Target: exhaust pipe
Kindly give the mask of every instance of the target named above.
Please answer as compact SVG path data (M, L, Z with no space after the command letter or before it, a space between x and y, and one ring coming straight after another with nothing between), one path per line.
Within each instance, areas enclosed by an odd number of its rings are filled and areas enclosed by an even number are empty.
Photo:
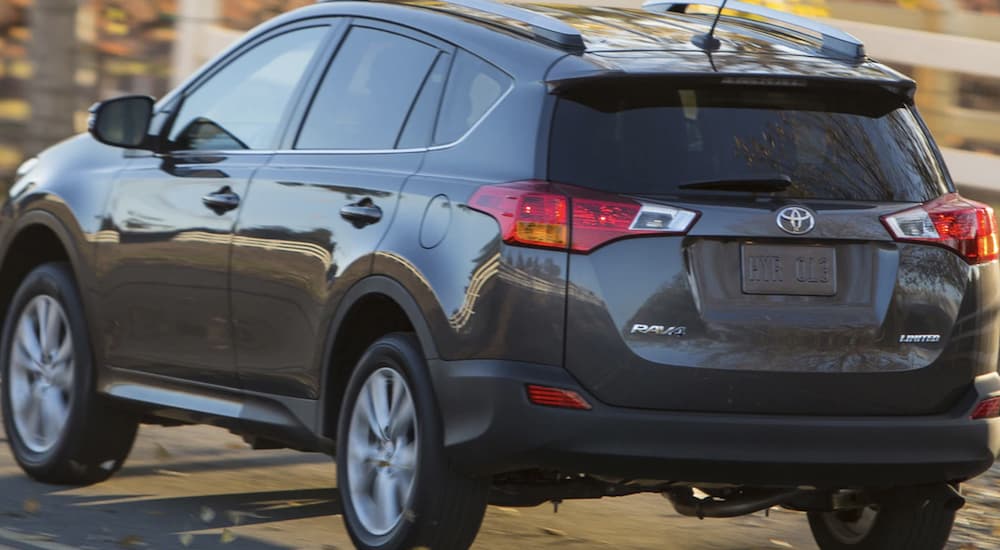
M678 513L685 516L696 517L700 519L709 518L728 518L751 514L789 501L803 492L799 489L765 493L761 495L742 495L723 500L717 500L712 497L702 499L694 496L692 489L688 488L670 490L664 494L671 502Z

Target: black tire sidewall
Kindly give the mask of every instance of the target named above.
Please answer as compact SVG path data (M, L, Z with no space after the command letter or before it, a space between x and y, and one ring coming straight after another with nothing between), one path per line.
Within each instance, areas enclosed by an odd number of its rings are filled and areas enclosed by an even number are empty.
M337 476L345 522L350 535L356 546L365 549L391 549L421 546L424 534L420 525L428 520L420 516L429 509L432 492L425 488L434 486L440 477L443 464L442 440L440 419L430 381L425 369L425 362L412 336L405 334L394 334L381 339L371 346L359 362L346 389L338 420L337 457L347 457L347 435L352 413L360 390L371 375L381 368L391 368L403 377L410 389L417 421L418 454L411 503L401 522L389 533L379 536L368 533L357 519L348 489L349 475L344 460L337 460Z
M890 492L882 500L878 514L870 531L863 539L853 544L845 543L833 534L821 512L808 512L808 521L815 540L821 550L941 550L947 542L955 516L955 511L946 507L944 503L933 499L913 488L905 488Z
M30 474L48 477L50 471L63 466L69 459L67 453L85 443L80 441L87 421L86 416L93 393L93 369L92 352L81 300L67 264L53 263L43 265L30 272L16 292L6 314L0 347L0 374L5 382L3 386L2 407L5 428L11 449L19 465ZM58 301L65 313L72 335L74 350L74 376L67 421L59 440L51 449L42 453L33 452L24 444L13 422L9 393L10 356L17 324L24 309L31 300L40 295L47 295Z

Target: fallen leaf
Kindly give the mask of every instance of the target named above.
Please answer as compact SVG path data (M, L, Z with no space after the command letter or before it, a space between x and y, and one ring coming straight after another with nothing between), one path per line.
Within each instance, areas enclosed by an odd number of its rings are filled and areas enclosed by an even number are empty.
M163 445L159 443L155 443L155 457L159 460L167 460L171 458L171 454Z
M199 517L203 523L211 523L215 519L216 515L215 511L211 508L204 505L201 509Z
M235 541L237 537L228 529L223 529L220 539L221 544L227 544L231 543Z
M120 547L127 548L134 548L142 546L146 546L142 539L137 535L128 535L116 541Z
M194 539L193 535L189 533L183 533L179 535L179 540L181 544L185 547L189 546L193 543Z
M36 514L40 511L41 507L40 502L36 499L32 498L24 499L23 505L23 509L25 513L32 514Z
M161 475L165 475L175 477L189 477L190 474L185 473L172 470L164 469L158 469L153 472Z
M245 519L249 518L254 519L262 519L266 517L255 513L235 510L227 510L225 513L230 522L236 525L241 525Z

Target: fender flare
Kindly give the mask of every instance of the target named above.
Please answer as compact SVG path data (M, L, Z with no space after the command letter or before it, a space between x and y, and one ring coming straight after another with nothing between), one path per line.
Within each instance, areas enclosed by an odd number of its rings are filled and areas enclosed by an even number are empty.
M333 434L328 428L329 419L326 415L330 399L335 397L327 395L335 340L342 328L347 315L358 302L367 297L374 295L382 295L390 299L401 308L412 326L423 351L425 358L429 360L439 358L438 352L428 324L419 305L411 293L399 281L383 275L372 275L357 282L348 290L338 305L329 326L323 351L321 367L321 403L317 411L318 416L316 425L320 427L320 435Z
M79 244L86 239L74 238L71 231L59 217L46 210L36 209L27 212L18 218L5 237L0 250L0 271L6 266L11 246L24 230L34 226L41 226L51 231L59 241L65 251L77 282L82 285L85 281L81 278L82 273L80 268L81 262Z

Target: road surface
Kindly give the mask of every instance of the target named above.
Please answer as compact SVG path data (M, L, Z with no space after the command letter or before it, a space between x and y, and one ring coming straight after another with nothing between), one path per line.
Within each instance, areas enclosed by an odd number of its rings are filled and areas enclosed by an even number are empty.
M176 428L143 427L131 456L122 470L108 482L85 488L53 487L27 480L16 466L0 430L0 549L48 550L93 549L215 548L257 550L299 548L332 550L352 548L339 516L333 462L326 456L288 451L252 451L238 438L216 428L199 426ZM490 507L474 549L556 549L771 550L792 548L815 550L803 514L774 509L767 518L763 513L733 520L699 520L678 516L661 496L639 495L625 498L564 502L556 515L550 505L524 509ZM993 506L999 498L1000 473L992 473L967 486L970 504L962 511L949 549L1000 548L1000 506Z

